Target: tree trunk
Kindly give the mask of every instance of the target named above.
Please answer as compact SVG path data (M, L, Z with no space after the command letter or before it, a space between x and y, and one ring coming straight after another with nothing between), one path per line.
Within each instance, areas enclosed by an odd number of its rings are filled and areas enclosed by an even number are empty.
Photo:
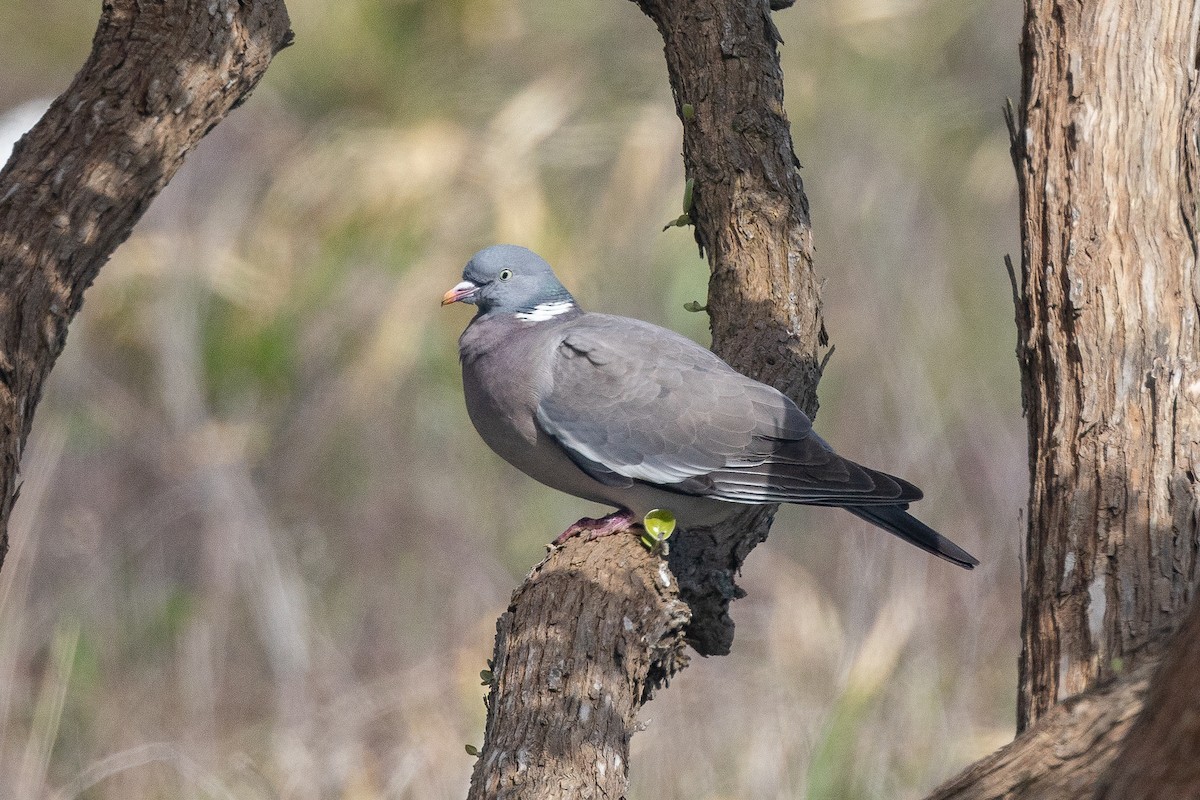
M1197 322L1200 293L1196 239L1196 187L1200 172L1200 73L1197 68L1200 3L1191 0L1133 3L1027 1L1023 43L1024 85L1019 120L1009 120L1021 202L1022 271L1017 300L1018 353L1030 442L1031 486L1018 703L1019 738L939 788L929 800L1200 797L1200 606L1194 602L1200 533L1195 466L1200 442L1200 345ZM1167 649L1168 635L1190 602L1194 609Z
M1150 3L1028 1L1022 51L1025 74L1020 117L1012 132L1022 215L1022 266L1017 316L1023 396L1029 429L1031 481L1017 727L1023 731L1059 702L1137 664L1141 647L1170 630L1194 593L1199 543L1196 467L1200 432L1200 348L1197 325L1200 279L1196 264L1196 183L1200 176L1197 46L1200 4L1193 0L1160 0Z
M199 140L250 94L276 53L291 42L288 14L282 0L214 0L210 2L106 0L91 54L68 89L53 104L35 128L18 142L7 165L0 172L0 454L0 565L7 549L7 523L19 490L18 469L46 376L63 348L68 325L81 306L85 289Z
M683 131L685 171L694 184L692 216L697 242L710 260L709 306L713 350L740 372L774 386L793 398L811 418L816 414L821 349L826 343L806 198L783 105L783 78L776 49L781 40L765 3L742 0L637 0L639 7L655 22L664 40L668 73ZM727 655L732 644L734 626L727 609L740 594L735 574L751 549L766 537L776 506L749 509L732 524L713 531L692 531L672 546L670 563L694 617L687 631L689 643L703 655Z
M518 591L499 622L485 741L472 778L471 799L623 797L627 782L628 746L641 704L681 665L684 636L702 655L727 653L734 637L728 604L741 594L733 579L744 558L766 535L775 507L750 509L736 524L672 537L669 565L630 537L609 537L593 542L570 541L550 554ZM807 210L782 101L782 78L776 49L779 39L766 3L737 0L637 0L663 34L669 76L684 129L685 167L694 184L694 203L690 211L698 244L709 257L711 273L709 300L714 350L743 372L787 391L811 414L815 412L819 348L825 344Z

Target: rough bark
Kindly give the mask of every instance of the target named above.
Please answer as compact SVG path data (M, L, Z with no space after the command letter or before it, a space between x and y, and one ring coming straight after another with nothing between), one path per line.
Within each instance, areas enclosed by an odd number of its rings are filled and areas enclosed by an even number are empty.
M1151 683L1144 709L1122 742L1120 750L1104 775L1096 795L1097 800L1152 800L1156 798L1200 798L1200 602L1194 604Z
M1196 184L1200 176L1197 46L1200 4L1193 0L1134 3L1028 0L1022 50L1025 74L1021 109L1012 131L1022 216L1022 263L1017 313L1024 404L1028 420L1031 474L1017 727L1023 731L1065 698L1087 690L1122 669L1134 669L1145 644L1168 632L1195 591L1200 543L1195 465L1200 455L1200 341L1197 326L1200 284L1196 263Z
M1197 312L1200 302L1195 220L1200 108L1197 62L1200 2L1169 0L1154 4L1028 0L1022 48L1024 83L1019 118L1009 120L1021 205L1022 267L1016 305L1024 406L1029 424L1031 484L1019 684L1017 739L938 789L930 800L1200 797L1200 605L1167 647L1168 636L1195 593L1200 536L1195 468L1200 432Z
M783 81L776 48L781 41L766 4L741 0L690 1L638 0L639 7L654 21L663 38L669 77L683 129L685 169L694 186L691 214L697 242L710 259L709 305L713 350L741 372L773 385L794 399L810 417L816 415L820 348L826 344L807 204L783 104ZM765 538L776 507L770 506L749 511L731 525L711 531L692 531L671 549L671 564L694 618L687 631L689 643L704 655L728 654L733 641L733 624L728 613L729 603L741 594L733 578L751 549Z
M552 554L533 570L497 623L497 639L484 748L477 765L469 796L473 800L488 798L616 798L624 795L630 739L635 729L637 712L652 691L686 663L681 632L690 616L664 560L648 552L634 536L615 536L593 542L575 542Z
M1122 740L1141 708L1154 667L1152 659L1146 659L1136 670L1120 679L1108 683L1056 705L1013 742L981 760L935 790L926 800L1082 800L1092 797L1093 788L1119 751Z
M590 543L572 541L550 555L519 590L499 624L485 741L472 778L471 799L623 797L627 781L628 743L642 701L680 666L683 637L703 655L728 653L734 632L727 605L741 593L733 579L747 553L765 537L775 508L762 506L727 528L689 532L671 538L670 571L631 537L615 536ZM741 0L637 0L663 34L669 76L683 125L686 175L694 181L694 234L711 267L709 300L714 350L743 372L781 388L814 413L819 349L825 342L805 198L782 105L782 80L776 48L780 41L766 3ZM586 702L590 720L580 719Z
M63 348L68 324L80 308L86 288L198 141L251 93L275 54L292 40L283 0L228 0L141 2L134 0L106 0L90 55L74 80L29 134L21 139L0 175L0 454L0 565L7 548L7 523L19 490L18 472L22 453L46 376Z
M1181 628L1167 641L1160 638L1139 651L1136 668L1052 707L1012 743L971 766L933 792L927 800L1149 800L1200 797L1200 604L1194 603Z

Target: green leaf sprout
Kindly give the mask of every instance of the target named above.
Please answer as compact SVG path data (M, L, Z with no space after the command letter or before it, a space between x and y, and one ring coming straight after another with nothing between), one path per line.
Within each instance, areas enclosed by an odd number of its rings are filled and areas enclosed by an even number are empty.
M661 552L666 555L666 541L672 534L676 527L676 518L670 510L664 509L654 509L644 516L643 522L644 532L640 539L644 546L652 552Z

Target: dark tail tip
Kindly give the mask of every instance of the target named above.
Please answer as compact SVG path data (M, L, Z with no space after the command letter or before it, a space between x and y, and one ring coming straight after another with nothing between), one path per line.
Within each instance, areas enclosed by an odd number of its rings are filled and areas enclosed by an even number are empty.
M908 513L901 506L847 506L846 510L875 525L934 555L968 570L972 569L981 562L950 540Z

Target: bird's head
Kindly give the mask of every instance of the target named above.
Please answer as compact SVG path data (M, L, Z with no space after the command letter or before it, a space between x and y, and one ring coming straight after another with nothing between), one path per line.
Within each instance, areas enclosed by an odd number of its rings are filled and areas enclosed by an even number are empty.
M477 305L480 316L495 313L509 313L528 321L541 321L577 309L574 299L554 274L548 263L532 251L515 245L494 245L477 252L466 265L461 282L444 294L441 305L462 302Z

